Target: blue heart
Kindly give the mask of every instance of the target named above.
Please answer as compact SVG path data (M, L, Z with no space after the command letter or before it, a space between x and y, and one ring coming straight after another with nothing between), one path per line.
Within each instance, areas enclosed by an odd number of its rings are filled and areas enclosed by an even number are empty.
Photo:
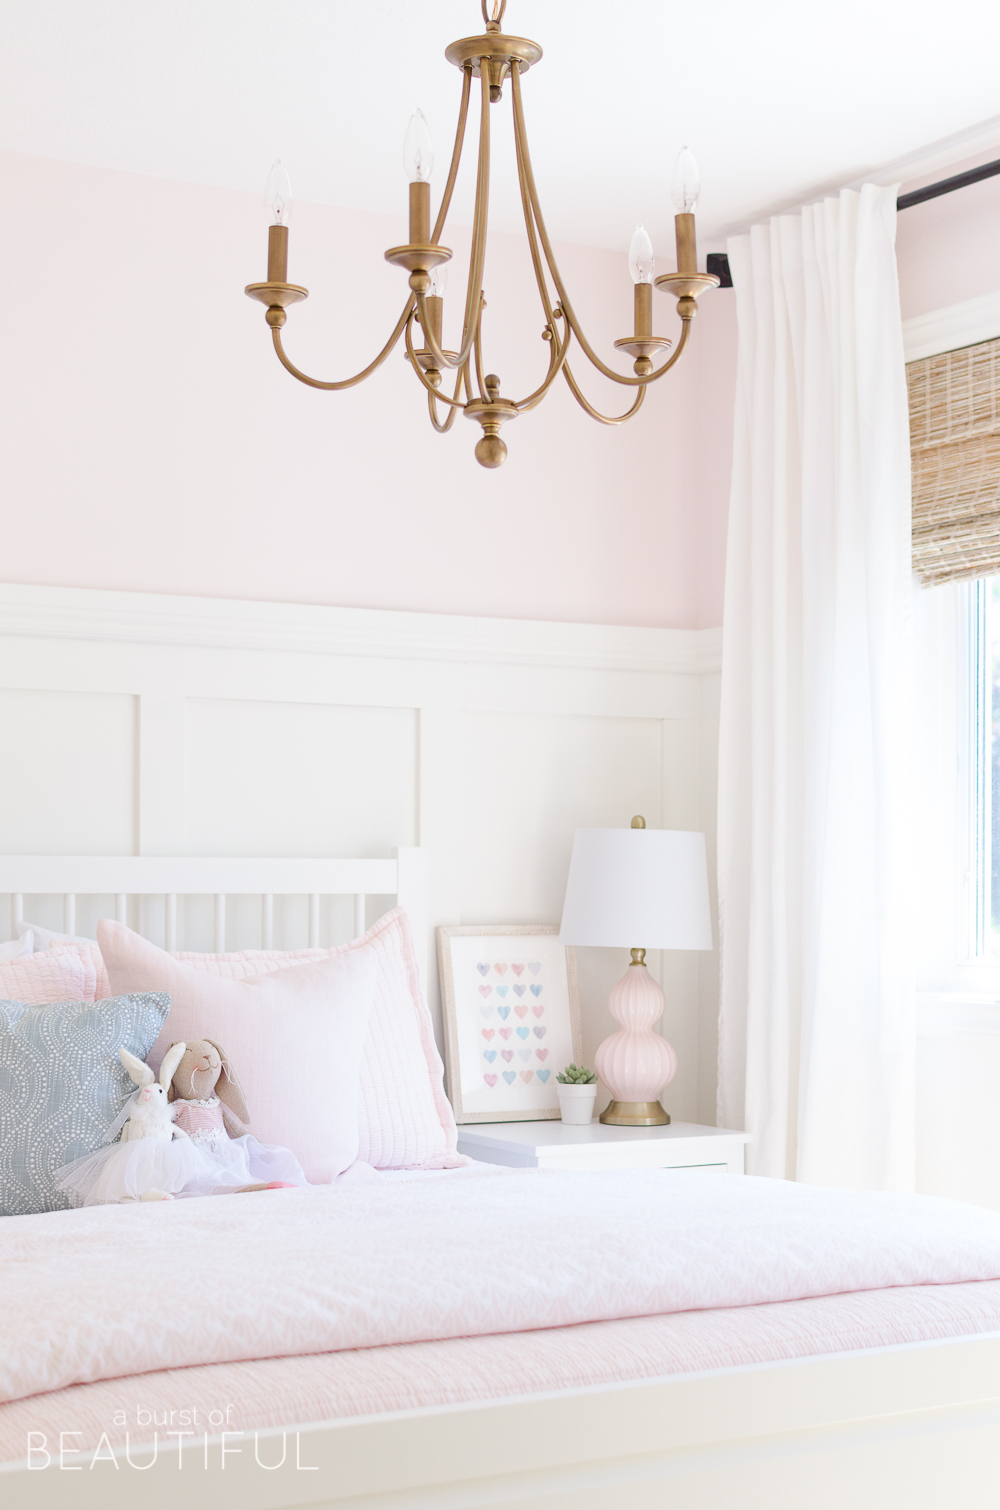
M523 1040L527 1038L530 1030L525 1026L516 1028L517 1035Z
M488 1063L492 1064L496 1057L496 1051L492 1050L485 1050L483 1056Z
M499 1006L497 1009L498 1015L504 1020L506 1020L510 1013L511 1009L510 1004Z
M518 1056L522 1062L527 1063L531 1056L531 1049L525 1049L518 1052Z
M516 1077L515 1072L511 1071L502 1072L504 1080L508 1085L512 1084Z
M539 984L531 984L530 989L533 995L537 998L541 993L543 989L543 986Z
M497 994L503 998L508 994L509 989L509 985L498 985L496 988Z
M548 1068L543 1070L536 1070L536 1074L539 1080L544 1084L547 1080L551 1072Z

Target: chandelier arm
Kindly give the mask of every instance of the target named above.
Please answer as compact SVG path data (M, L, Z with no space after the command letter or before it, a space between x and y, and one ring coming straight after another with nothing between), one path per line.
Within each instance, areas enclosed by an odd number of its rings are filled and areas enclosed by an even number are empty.
M575 379L568 364L564 364L562 370L570 389L577 401L590 417L607 426L615 426L625 423L637 413L644 400L646 392L646 386L640 387L632 406L622 415L609 417L602 414L592 406L584 396Z
M539 250L533 212L524 169L524 159L521 148L521 137L515 129L515 152L523 214L534 272L541 301L548 325L555 331L554 313L545 279L543 262Z
M549 370L542 385L526 398L516 403L518 413L526 412L540 403L563 367L572 337L572 332L567 322L564 338L560 346L556 336L554 321L551 327L551 350Z
M463 407L458 401L464 379L466 375L466 368L461 368L458 372L456 379L453 407L450 408L446 419L442 424L437 417L436 394L428 394L428 405L432 426L440 434L448 433L453 426L459 407Z
M490 157L489 70L487 65L482 72L482 94L480 140L474 223L461 351L452 357L443 352L430 327L431 322L427 319L424 293L418 291L416 297L420 320L427 349L431 352L439 369L455 369L464 365L472 352L480 313L488 215Z
M523 160L524 173L532 210L547 263L570 326L588 360L609 379L623 386L642 387L656 380L667 372L680 354L687 334L682 335L681 342L671 359L658 369L642 377L629 377L619 374L602 362L593 350L582 331L563 284L543 219L530 161L520 88L520 60L512 59L510 64L515 132L519 153Z
M284 351L279 326L271 326L274 346L279 359L289 373L303 383L314 388L327 391L343 390L356 385L365 379L380 366L395 346L411 318L414 306L414 297L411 295L389 339L377 357L362 371L350 378L337 381L323 381L312 378L300 371L290 360Z
M474 341L474 355L476 375L480 398L485 400L487 396L483 369L481 329L482 311L485 305L485 300L481 295L479 311L476 326Z
M432 244L439 245L449 210L462 155L470 99L472 75L470 66L462 69L463 75L463 87L454 147L449 172L431 238Z
M456 399L452 399L435 388L426 375L415 354L412 342L411 332L412 326L412 313L411 318L407 320L405 327L405 343L410 364L420 380L434 398L444 403L457 408L464 408L463 404ZM428 333L425 327L424 336Z

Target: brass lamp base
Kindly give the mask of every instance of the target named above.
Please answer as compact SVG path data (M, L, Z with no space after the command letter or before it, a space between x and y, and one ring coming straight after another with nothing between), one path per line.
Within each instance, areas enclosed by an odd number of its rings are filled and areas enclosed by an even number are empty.
M613 1100L600 1116L599 1121L604 1124L618 1126L658 1126L670 1124L671 1119L658 1101L629 1102Z

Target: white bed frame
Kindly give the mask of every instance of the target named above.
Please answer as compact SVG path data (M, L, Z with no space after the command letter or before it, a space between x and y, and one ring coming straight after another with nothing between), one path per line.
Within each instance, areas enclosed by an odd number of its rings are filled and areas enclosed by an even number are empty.
M425 992L427 983L428 930L426 857L424 851L413 847L397 849L392 859L360 859L133 857L0 857L0 895L9 895L12 935L25 916L24 897L63 897L63 933L75 934L78 897L114 897L114 917L125 923L130 897L161 896L165 901L165 948L178 949L177 897L214 897L214 952L226 951L226 896L259 896L261 900L260 948L272 948L275 896L309 897L308 947L320 947L321 900L325 897L353 896L355 937L366 932L366 897L392 895L410 916Z
M156 1461L139 1476L120 1452L116 1464L67 1453L63 1464L40 1471L23 1463L0 1467L0 1504L19 1510L173 1510L364 1510L471 1510L476 1507L540 1510L821 1510L994 1510L1000 1473L1000 1332L970 1338L886 1348L466 1405L288 1427L286 1463L272 1472L256 1466L253 1439L236 1435L188 1445L181 1470L175 1450L161 1446ZM310 943L318 944L321 896L354 895L356 932L364 929L366 895L395 895L412 917L422 971L426 968L428 931L426 869L422 851L402 848L392 860L361 860L0 857L0 894L10 895L12 921L23 915L23 897L63 895L64 931L73 933L77 896L115 897L116 916L125 918L129 896L164 895L167 946L176 947L177 896L215 896L215 949L226 948L226 896L261 896L261 945L270 946L274 896L310 896ZM279 1461L281 1429L258 1434L261 1462ZM148 1457L133 1442L133 1463Z

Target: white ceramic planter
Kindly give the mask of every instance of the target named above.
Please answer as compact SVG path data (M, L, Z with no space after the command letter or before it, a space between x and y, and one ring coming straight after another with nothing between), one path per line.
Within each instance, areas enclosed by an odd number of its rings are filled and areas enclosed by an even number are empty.
M562 1121L568 1124L579 1125L589 1124L593 1120L594 1107L598 1087L597 1083L589 1084L556 1084Z

